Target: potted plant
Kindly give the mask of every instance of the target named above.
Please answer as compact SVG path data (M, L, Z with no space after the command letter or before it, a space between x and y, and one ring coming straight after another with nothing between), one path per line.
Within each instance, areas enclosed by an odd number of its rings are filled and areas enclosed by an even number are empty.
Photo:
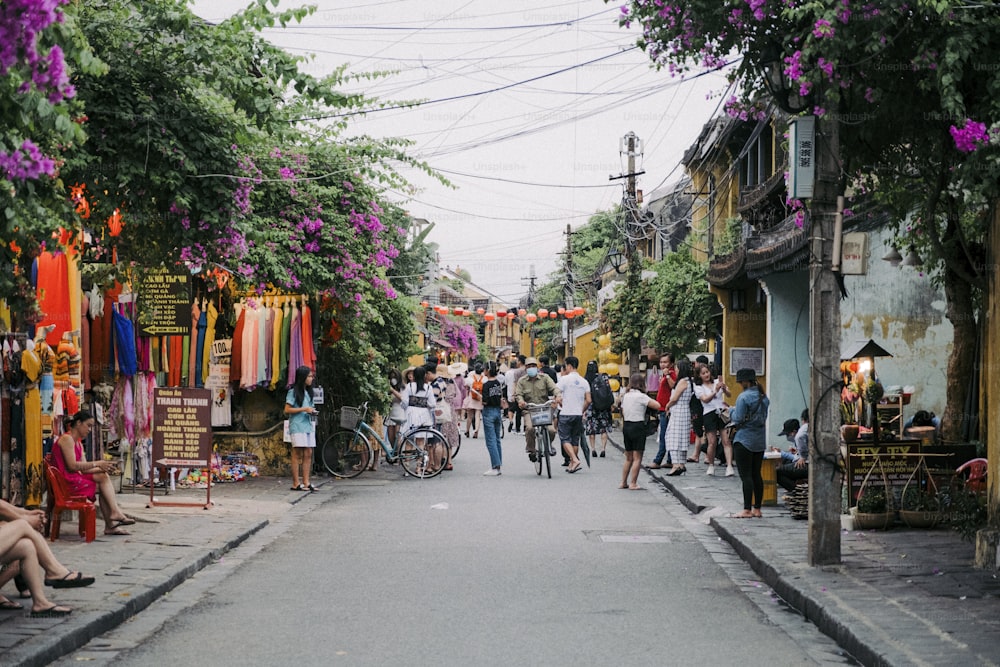
M915 485L909 485L902 490L899 514L902 521L911 528L932 528L942 521L941 501L937 494Z
M853 385L847 384L842 388L841 401L840 405L842 425L840 429L842 438L845 443L851 443L856 442L859 436L860 428L857 422L857 396L856 392L852 390Z
M889 527L894 519L895 513L891 510L885 486L875 486L863 485L859 493L858 501L854 513L854 528L859 529L885 529Z

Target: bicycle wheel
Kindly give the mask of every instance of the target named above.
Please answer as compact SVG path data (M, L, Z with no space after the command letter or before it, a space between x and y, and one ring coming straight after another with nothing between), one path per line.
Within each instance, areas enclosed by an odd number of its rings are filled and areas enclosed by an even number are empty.
M320 452L321 461L326 470L332 475L339 478L351 478L355 477L365 470L371 458L371 444L366 436L356 431L339 431L328 438L324 443Z
M548 478L551 479L552 475L551 466L551 460L550 449L551 451L550 435L547 427L543 428L545 435L545 445L543 454L544 456L544 463ZM541 456L539 458L541 461Z
M548 447L548 433L545 426L535 427L536 438L535 436L535 446L536 450L535 457L535 466L536 474L540 476L542 474L544 453L543 452L547 453Z
M422 427L410 431L404 434L398 453L398 459L406 472L414 477L425 478L433 477L441 473L447 462L447 441L440 432L429 427ZM440 456L440 460L431 460Z
M461 433L458 431L461 429L456 429L456 437L454 441L449 441L450 449L450 459L454 459L457 455L459 451L461 444Z

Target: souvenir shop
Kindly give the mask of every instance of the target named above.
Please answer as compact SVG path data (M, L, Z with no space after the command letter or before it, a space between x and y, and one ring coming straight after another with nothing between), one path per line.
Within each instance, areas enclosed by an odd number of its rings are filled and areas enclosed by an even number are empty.
M229 282L228 273L218 267L197 275L160 269L94 280L81 267L72 249L61 252L43 252L35 261L32 273L42 318L30 327L2 300L0 305L0 345L4 371L0 387L0 478L3 498L22 507L42 504L43 480L42 459L63 430L64 420L83 408L95 416L95 428L85 447L85 457L116 456L122 459L123 485L148 484L154 416L153 393L157 387L201 387L212 391L211 427L219 431L242 428L232 420L234 411L249 394L268 393L280 408L290 374L300 365L316 366L312 311L308 297L302 295L237 293ZM243 472L218 461L221 481L243 477ZM242 465L247 457L233 457Z

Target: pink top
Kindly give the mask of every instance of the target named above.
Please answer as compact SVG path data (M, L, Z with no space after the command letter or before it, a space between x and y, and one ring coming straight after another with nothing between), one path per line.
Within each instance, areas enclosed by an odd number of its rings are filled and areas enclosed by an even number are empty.
M52 455L55 466L65 478L72 494L94 499L96 494L97 486L93 479L92 475L79 472L68 472L61 447L57 445L52 448ZM83 460L83 447L81 441L77 440L74 446L75 461Z

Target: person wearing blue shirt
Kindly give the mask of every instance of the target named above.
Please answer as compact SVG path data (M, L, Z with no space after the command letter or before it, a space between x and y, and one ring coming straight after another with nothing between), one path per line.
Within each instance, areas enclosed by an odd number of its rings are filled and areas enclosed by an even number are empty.
M782 452L782 465L776 470L777 483L787 491L793 491L799 480L808 479L809 446L808 441L809 414L807 408L801 413L802 423L795 419L787 420L780 435L784 436L795 445L790 452Z
M758 518L762 516L761 509L763 498L763 480L761 471L766 445L765 427L770 401L758 383L753 369L744 368L737 371L736 379L743 389L731 411L731 427L735 429L735 433L732 437L735 462L742 482L744 503L744 508L741 513L733 515L734 518Z
M289 431L291 442L292 490L303 491L316 491L310 480L310 471L312 463L312 453L315 447L315 429L313 418L317 413L313 399L313 385L314 375L311 367L303 365L297 368L293 385L287 392L284 411L289 421ZM299 480L299 468L301 464L302 483Z

